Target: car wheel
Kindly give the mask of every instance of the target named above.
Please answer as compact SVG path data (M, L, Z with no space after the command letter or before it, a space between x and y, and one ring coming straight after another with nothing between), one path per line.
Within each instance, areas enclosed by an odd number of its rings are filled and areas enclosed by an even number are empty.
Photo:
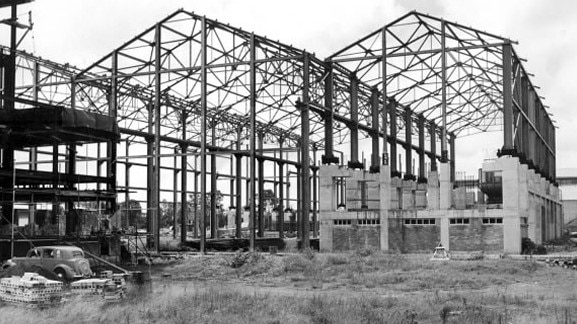
M59 268L58 268L54 270L54 273L58 276L61 281L66 281L66 273L63 269Z

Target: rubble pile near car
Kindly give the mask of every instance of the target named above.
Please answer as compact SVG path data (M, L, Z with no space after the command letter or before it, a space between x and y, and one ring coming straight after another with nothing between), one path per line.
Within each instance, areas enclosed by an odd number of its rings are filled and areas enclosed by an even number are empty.
M62 298L62 293L63 283L55 280L50 280L36 273L27 272L22 277L16 276L0 279L0 300L10 303L19 304L23 304L27 306L34 307L50 306L60 302Z

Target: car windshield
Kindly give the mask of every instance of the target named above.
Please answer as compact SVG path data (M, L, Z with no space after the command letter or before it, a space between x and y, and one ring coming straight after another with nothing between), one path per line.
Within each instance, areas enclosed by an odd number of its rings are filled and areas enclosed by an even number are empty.
M72 251L72 256L73 258L78 257L83 257L83 252L81 251Z

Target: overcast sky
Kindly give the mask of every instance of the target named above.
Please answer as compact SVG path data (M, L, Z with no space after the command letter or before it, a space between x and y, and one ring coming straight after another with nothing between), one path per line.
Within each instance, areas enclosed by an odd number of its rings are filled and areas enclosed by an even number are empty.
M323 1L305 0L280 1L260 0L84 0L38 0L19 8L19 15L32 10L34 25L33 37L28 37L21 47L47 59L83 67L97 60L167 15L180 8L248 30L315 53L319 57L323 58L411 10L416 10L519 41L515 47L520 56L528 60L524 65L529 73L535 74L531 81L541 88L538 93L545 98L544 103L550 107L559 128L557 134L557 168L577 168L576 120L574 95L577 91L574 80L577 73L577 1L503 0L454 1L446 0L369 0L346 1L342 0ZM458 156L476 154L486 158L487 152L493 147L462 145L457 141ZM9 17L9 11L5 9L0 12L0 18ZM4 25L0 30L4 37L9 29Z

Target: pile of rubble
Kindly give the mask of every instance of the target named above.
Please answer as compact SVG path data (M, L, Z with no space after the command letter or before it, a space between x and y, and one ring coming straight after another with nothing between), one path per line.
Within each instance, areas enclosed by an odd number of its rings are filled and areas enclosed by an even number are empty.
M48 279L36 273L27 272L22 277L16 276L0 279L0 299L5 302L24 305L34 307L50 306L59 303L62 298L62 290L63 286L62 282Z

